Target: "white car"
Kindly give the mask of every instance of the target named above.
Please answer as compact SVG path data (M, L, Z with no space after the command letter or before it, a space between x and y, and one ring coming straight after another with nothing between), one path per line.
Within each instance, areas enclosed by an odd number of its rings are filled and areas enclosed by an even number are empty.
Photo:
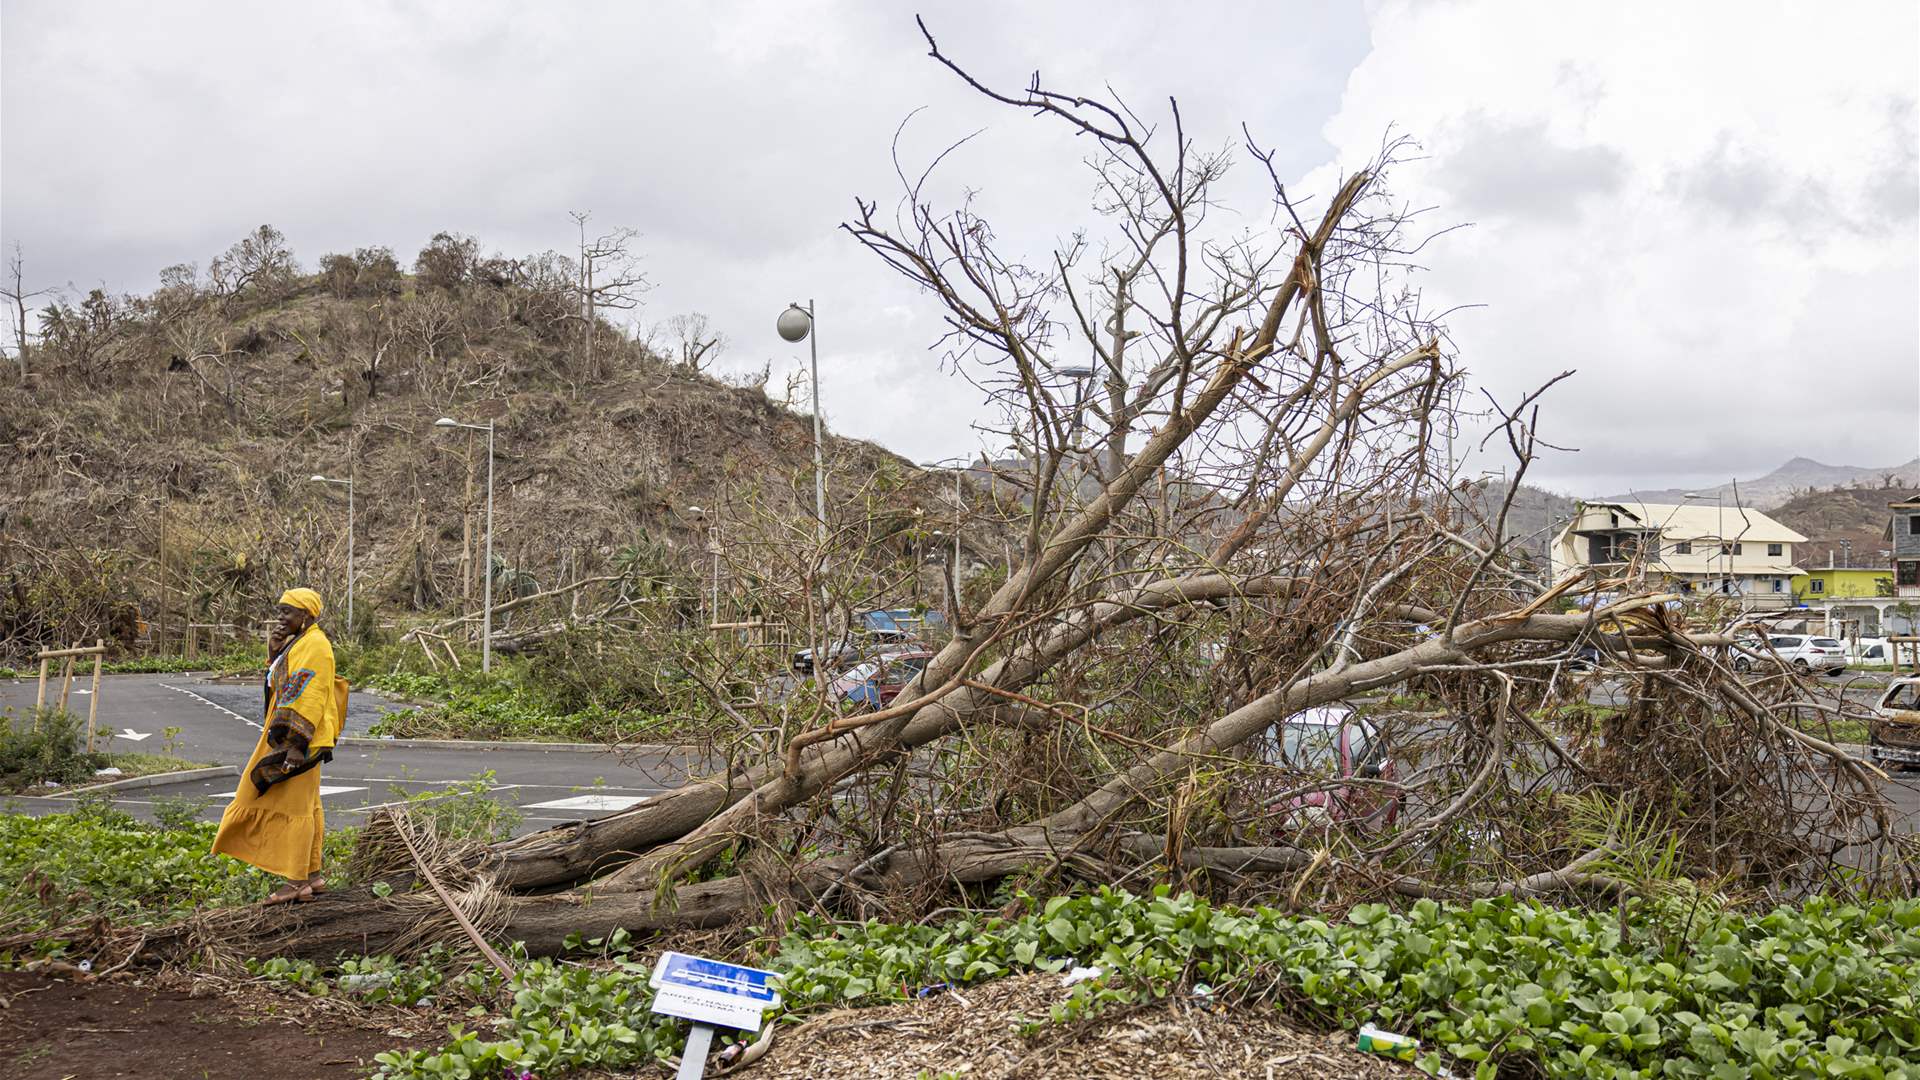
M1885 638L1863 637L1849 645L1849 658L1850 662L1883 665L1890 663L1891 659L1890 646Z
M1836 638L1798 635L1769 635L1765 649L1749 642L1737 647L1732 663L1736 671L1747 672L1760 665L1781 664L1800 674L1835 674L1845 670L1848 663L1844 644Z

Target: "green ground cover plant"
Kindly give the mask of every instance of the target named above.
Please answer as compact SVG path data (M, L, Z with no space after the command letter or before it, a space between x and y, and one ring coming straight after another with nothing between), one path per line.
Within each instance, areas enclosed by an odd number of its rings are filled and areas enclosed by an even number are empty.
M0 937L50 931L101 916L121 926L162 923L203 908L252 903L264 898L279 880L238 861L209 853L216 824L194 820L205 807L201 800L180 800L155 808L159 824L142 823L102 798L83 797L75 812L37 817L13 813L0 814ZM330 830L326 839L329 873L337 880L356 836L353 828ZM57 933L32 945L34 955L58 955L66 945ZM0 951L0 965L26 958Z
M1503 898L1463 904L1360 905L1339 919L1219 906L1190 894L1101 892L1034 902L1020 918L964 917L940 925L850 924L801 915L778 937L764 938L745 958L784 973L785 1022L846 1005L906 1000L918 989L1091 964L1104 974L1074 988L1042 1023L1071 1021L1107 1008L1207 986L1216 1000L1277 1008L1304 1026L1344 1030L1371 1023L1423 1039L1426 1066L1491 1077L1502 1069L1564 1077L1920 1077L1920 900L1846 904L1820 898L1763 912L1742 912L1683 887L1658 899L1634 898L1622 910L1588 911ZM347 958L329 969L274 959L255 963L255 973L300 989L402 1004L462 1005L488 1035L459 1027L439 1050L382 1055L381 1077L495 1076L509 1067L551 1077L572 1070L629 1068L677 1054L684 1027L649 1013L648 958L623 932L606 941L569 943L601 954L593 963L524 959L515 983L443 956ZM160 825L142 824L99 800L73 813L40 817L0 814L0 929L11 935L105 917L126 924L160 923L199 908L257 902L274 882L243 864L207 854L215 826L190 820L201 806L168 807ZM433 802L457 817L463 804L485 797L483 776L471 791ZM329 862L343 868L351 830L329 834ZM496 834L501 823L468 816L475 838ZM58 938L36 944L33 955L59 955ZM512 1004L496 1019L491 1005L509 990Z
M703 688L661 661L652 638L641 644L559 636L531 657L495 657L492 673L481 674L478 653L460 652L461 667L428 668L417 647L375 644L342 647L338 670L356 686L380 691L423 706L418 709L387 714L371 728L371 734L407 738L607 742L645 738L667 741L687 735L711 707ZM669 634L667 646L678 641Z
M1103 892L1049 901L1021 919L963 919L940 926L835 923L803 916L770 949L765 965L784 973L785 1020L848 1004L904 1000L918 988L1097 964L1103 977L1077 985L1048 1019L1061 1022L1204 983L1217 999L1271 1004L1305 1025L1349 1030L1370 1022L1424 1040L1423 1068L1492 1077L1505 1068L1557 1077L1914 1077L1920 1048L1920 901L1848 905L1818 899L1756 915L1727 911L1698 896L1634 903L1627 918L1506 899L1451 905L1422 900L1401 912L1363 904L1338 921L1257 909L1220 908L1190 894ZM628 942L615 941L603 968L536 961L522 969L501 1039L460 1029L441 1050L380 1055L382 1078L486 1077L512 1067L551 1077L573 1069L630 1067L677 1053L682 1032L648 1013L647 966L630 958Z

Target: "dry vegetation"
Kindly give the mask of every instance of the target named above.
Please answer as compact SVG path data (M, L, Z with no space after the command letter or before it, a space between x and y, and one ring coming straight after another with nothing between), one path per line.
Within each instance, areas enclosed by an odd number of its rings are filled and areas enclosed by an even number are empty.
M338 491L308 482L316 472L356 479L360 629L479 603L483 436L434 429L435 417L498 415L496 589L511 597L606 573L649 578L692 608L708 523L688 506L720 511L740 501L789 516L810 494L810 421L769 398L763 385L727 385L700 372L721 344L697 317L674 319L648 343L583 314L576 262L550 252L522 259L482 258L474 240L438 235L404 275L384 248L322 257L319 273L302 273L276 231L263 226L199 273L191 264L167 269L160 289L143 298L95 294L54 304L22 365L31 375L0 384L0 663L44 643L100 633L132 649L140 620L163 626L175 642L184 622L250 625L287 580L327 583L339 609L345 572L344 501ZM868 443L831 439L834 469L860 480L891 468L897 502L920 478L903 461ZM595 287L600 310L610 306L605 265Z

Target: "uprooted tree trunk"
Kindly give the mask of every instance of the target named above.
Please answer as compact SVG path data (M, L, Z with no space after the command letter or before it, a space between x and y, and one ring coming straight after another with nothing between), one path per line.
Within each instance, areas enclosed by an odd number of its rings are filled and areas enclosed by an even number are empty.
M970 887L1013 877L1141 885L1169 879L1264 902L1340 904L1364 897L1620 892L1680 878L1767 892L1900 887L1911 853L1893 832L1874 770L1802 730L1816 705L1792 678L1736 679L1718 622L1684 614L1640 562L1599 578L1534 583L1507 549L1506 513L1431 451L1475 422L1506 443L1522 477L1533 458L1536 395L1474 419L1457 408L1463 383L1407 281L1408 222L1382 186L1395 149L1341 183L1310 226L1251 141L1245 152L1269 169L1279 230L1252 238L1209 222L1229 154L1196 155L1175 108L1152 144L1132 112L1033 85L1009 96L977 84L933 47L933 55L986 96L1089 135L1107 248L1082 237L1038 266L1006 259L971 207L940 215L917 184L887 224L864 202L848 233L943 305L951 360L999 404L1022 467L965 525L1024 535L1027 555L981 603L953 612L954 634L888 708L845 714L814 696L763 750L622 812L443 857L430 869L390 861L382 871L399 884L431 871L482 933L555 953L572 934L719 925L776 904L865 912L940 907ZM308 957L401 950L458 934L431 892L348 890L261 920L249 913L214 914L163 936L162 944ZM1372 693L1375 718L1346 744L1314 744L1340 728L1282 723ZM813 625L830 560L822 549L803 565L789 600ZM1092 360L1103 395L1092 407L1053 368ZM1586 645L1599 650L1606 681L1575 674L1566 661ZM1589 699L1604 684L1626 701L1598 709Z

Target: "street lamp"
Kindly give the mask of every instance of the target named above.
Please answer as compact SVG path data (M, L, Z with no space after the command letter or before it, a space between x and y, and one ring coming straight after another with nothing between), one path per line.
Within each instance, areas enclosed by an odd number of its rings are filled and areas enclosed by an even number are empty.
M926 464L921 467L929 471L950 466L953 467L955 512L953 536L953 571L957 576L960 567L961 553L961 534L965 508L962 482L969 460L956 457ZM940 533L936 529L935 536Z
M713 565L711 588L711 608L708 620L710 624L719 622L718 600L720 573L720 563L721 549L715 536L713 524L705 521L703 516L703 521L706 525L708 551L712 555ZM695 505L689 505L686 509L690 513L702 516L705 512L702 507Z
M811 298L805 308L793 301L778 317L776 327L780 336L789 343L809 341L814 443L813 448L816 497L816 513L820 538L824 541L826 528L822 438L821 406L819 388L817 349L817 337L813 332L815 303Z
M493 524L493 491L494 421L490 418L485 425L466 424L446 416L435 421L435 426L443 428L460 428L485 432L487 436L487 491L486 528L483 594L483 614L482 667L483 673L490 673L491 637L493 606L491 601L493 572L492 559Z
M346 623L349 636L353 633L354 623L355 571L354 546L354 526L355 522L353 481L351 475L346 479L333 479L320 474L314 474L309 482L344 486L347 490L348 502L348 557L347 580L347 612Z
M1077 438L1080 425L1086 382L1097 373L1093 367L1071 367L1054 369L1057 375L1074 379L1075 394L1067 441L1070 448L1077 449Z

